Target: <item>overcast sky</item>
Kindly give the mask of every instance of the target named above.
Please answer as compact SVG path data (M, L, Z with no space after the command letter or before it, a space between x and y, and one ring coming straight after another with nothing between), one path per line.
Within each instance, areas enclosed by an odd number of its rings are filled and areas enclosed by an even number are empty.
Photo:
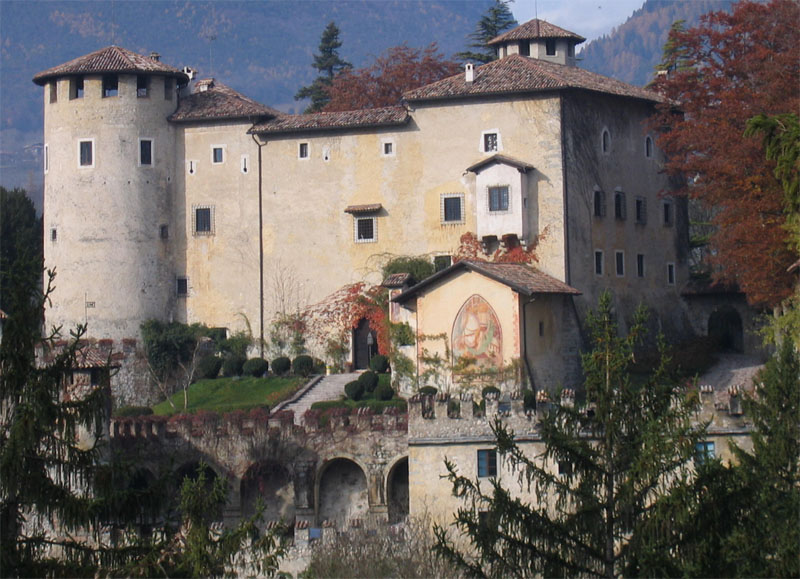
M517 21L522 23L537 17L537 9L539 18L586 37L588 41L610 32L612 28L621 24L637 9L644 5L644 0L516 0L510 5Z

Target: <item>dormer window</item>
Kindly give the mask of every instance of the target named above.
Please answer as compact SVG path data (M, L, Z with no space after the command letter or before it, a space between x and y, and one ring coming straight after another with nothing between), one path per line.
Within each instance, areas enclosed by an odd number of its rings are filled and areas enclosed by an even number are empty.
M102 81L103 93L103 98L114 97L118 96L118 79L117 75L104 75Z
M552 38L548 38L545 42L546 46L546 56L556 56L557 52L556 51L556 39Z

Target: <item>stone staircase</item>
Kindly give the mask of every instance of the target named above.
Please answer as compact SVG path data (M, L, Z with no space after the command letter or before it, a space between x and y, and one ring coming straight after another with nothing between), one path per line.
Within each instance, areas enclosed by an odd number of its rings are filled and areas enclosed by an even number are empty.
M358 379L358 373L350 373L348 374L334 374L322 377L296 398L275 409L275 411L280 410L290 410L294 412L294 423L299 425L302 421L302 417L306 410L308 410L315 401L338 400L344 393L344 387L348 382Z

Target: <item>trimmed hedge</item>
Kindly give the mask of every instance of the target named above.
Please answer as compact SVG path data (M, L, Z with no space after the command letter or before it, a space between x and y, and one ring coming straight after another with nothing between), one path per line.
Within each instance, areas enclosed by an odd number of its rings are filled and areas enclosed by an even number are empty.
M373 356L369 363L369 366L372 371L378 373L386 373L389 368L389 361L388 357L384 355L379 354L374 356Z
M215 379L218 377L223 364L223 360L216 356L211 355L203 357L199 360L195 374L197 380L206 379Z
M363 385L365 391L370 393L373 392L378 384L378 375L371 371L365 371L358 377L357 381Z
M269 366L268 362L261 358L254 358L247 360L243 366L242 371L244 375L256 377L262 377L267 373Z
M345 392L348 398L352 400L356 401L360 400L364 393L364 386L358 380L349 382L345 386Z
M312 373L314 365L312 357L307 355L299 355L293 360L292 364L293 374L308 377Z
M290 370L291 366L291 362L289 358L284 356L281 356L274 359L271 363L272 370L274 374L278 376L286 374Z
M482 398L486 398L487 394L495 394L499 395L500 391L497 387L493 386L487 386L482 389Z
M376 400L384 401L392 399L394 395L394 390L389 385L385 384L380 384L375 390L374 395Z
M436 395L438 391L435 387L431 386L424 386L419 389L419 394L426 396L432 396Z
M228 377L241 376L242 374L242 369L246 361L244 357L234 354L230 354L224 361L222 365L222 371L224 376Z

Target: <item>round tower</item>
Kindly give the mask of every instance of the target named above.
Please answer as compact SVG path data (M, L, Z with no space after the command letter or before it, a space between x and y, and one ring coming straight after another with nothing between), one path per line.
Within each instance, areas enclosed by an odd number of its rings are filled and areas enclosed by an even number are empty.
M47 312L47 327L62 326L62 336L80 323L88 323L87 337L118 339L138 337L140 324L148 318L169 319L175 298L175 278L170 249L171 221L177 149L174 130L166 119L177 107L178 87L189 82L185 73L161 63L157 54L143 56L113 45L35 75L34 82L44 88L44 264L58 272L51 307Z

